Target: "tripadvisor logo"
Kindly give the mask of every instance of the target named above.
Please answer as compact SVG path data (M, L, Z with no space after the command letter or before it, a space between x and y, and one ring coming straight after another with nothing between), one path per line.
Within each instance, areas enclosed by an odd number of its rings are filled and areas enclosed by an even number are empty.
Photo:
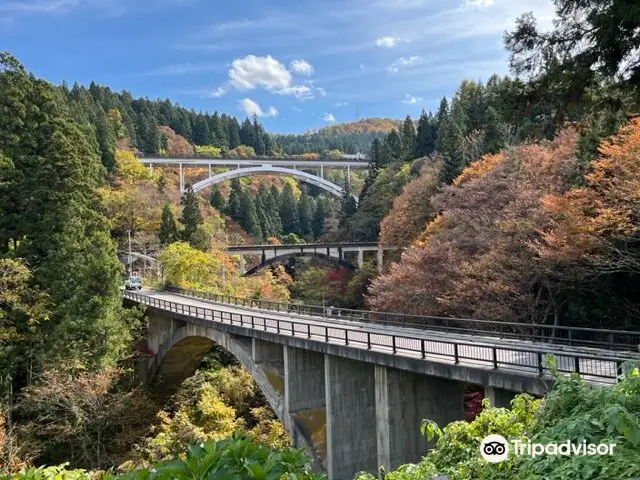
M546 455L553 456L559 455L566 456L574 456L613 455L616 444L590 444L585 441L576 444L569 441L561 443L538 444L529 442L529 440L513 440L511 448L508 441L502 435L492 434L484 438L480 445L480 454L488 463L498 463L506 460L511 449L516 456L530 456L534 458L538 456Z

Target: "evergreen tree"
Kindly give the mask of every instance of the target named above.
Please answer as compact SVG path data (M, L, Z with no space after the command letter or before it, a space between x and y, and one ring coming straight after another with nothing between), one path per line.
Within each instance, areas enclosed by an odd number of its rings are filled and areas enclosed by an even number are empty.
M239 179L235 178L231 182L231 189L227 206L226 214L234 220L239 221L241 208L240 201L242 192L242 188Z
M416 146L416 131L411 117L408 114L403 124L402 131L402 160L407 162L413 159L415 154Z
M444 159L443 168L441 172L441 179L444 183L449 184L457 177L464 167L464 159L462 153L462 149L464 125L464 117L459 102L454 101L452 105L451 114L444 118L441 122L438 132L437 147Z
M342 230L347 231L349 230L350 221L356 212L358 207L356 201L351 193L351 189L348 180L347 182L345 178L345 183L344 190L341 203L341 212L339 220L339 226Z
M212 188L210 200L210 204L220 212L224 212L226 208L226 204L224 198L216 184Z
M311 200L307 193L306 189L303 189L301 196L298 203L298 224L299 234L303 236L310 235L312 234L312 228L311 221L313 216Z
M402 140L397 130L394 129L389 133L385 139L385 143L389 151L391 156L392 162L396 162L401 160L403 153Z
M415 154L416 158L424 157L432 153L435 149L435 144L437 132L436 122L431 113L428 114L423 110L418 123Z
M255 203L251 194L247 189L243 189L240 198L240 213L238 222L243 229L249 234L262 239L263 235Z
M313 234L315 239L317 239L323 235L326 231L325 223L325 219L327 215L327 211L324 200L321 196L316 202L316 206L311 223Z
M191 185L187 185L181 203L183 207L182 215L180 220L184 227L182 233L182 239L190 244L195 245L195 238L194 236L199 226L202 224L203 220L199 207L197 196Z
M142 139L143 143L143 151L147 154L157 154L159 150L161 141L160 134L157 122L154 116L150 118L147 123L148 127L145 138Z
M162 211L160 228L158 232L158 236L161 246L166 246L178 240L179 240L179 234L175 219L170 207L169 204L165 204Z
M236 118L227 117L227 135L230 149L234 149L241 144L240 137L240 127L238 122Z
M282 230L284 234L293 233L299 233L298 214L297 202L293 193L293 188L288 182L284 188L280 197L280 206L279 211L282 224Z
M196 119L195 123L193 127L193 140L196 145L212 145L212 136L210 130L209 125L205 116L201 114L199 114Z
M380 169L383 168L382 161L382 142L378 139L374 139L371 150L369 154L369 158L368 173L363 186L359 199L360 203L365 199L378 174Z
M96 137L101 154L102 165L110 172L115 171L115 143L116 137L112 128L105 115L104 111L100 108L96 120Z
M266 210L270 217L270 222L273 230L272 235L278 237L283 234L283 230L282 221L280 215L280 203L279 199L280 197L279 192L275 186L273 184L269 192L269 196L266 203L268 209Z
M12 347L4 340L0 358L4 375L12 378L14 385L25 384L29 376L40 373L46 364L63 370L80 368L95 369L115 361L125 347L128 328L120 312L121 298L119 288L122 267L117 258L98 190L103 181L103 168L95 147L96 141L92 130L74 119L57 88L29 75L15 58L5 53L0 54L0 151L0 252L13 258L22 258L31 271L29 290L35 297L37 291L46 292L46 321L26 324L24 332L37 329L38 337L30 355L23 357L15 349L10 359L11 370L5 369L5 353ZM14 280L9 274L9 285Z
M239 131L241 144L255 148L255 137L254 130L253 126L251 122L248 118L245 118Z

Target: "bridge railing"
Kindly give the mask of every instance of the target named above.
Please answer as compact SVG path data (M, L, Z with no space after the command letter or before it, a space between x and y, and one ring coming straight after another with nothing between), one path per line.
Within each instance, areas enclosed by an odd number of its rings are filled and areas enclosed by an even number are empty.
M632 351L637 352L640 344L640 331L601 329L587 328L486 320L413 315L376 311L370 311L291 303L266 300L245 298L167 286L166 291L216 302L251 308L298 314L349 320L389 326L405 327L454 333L467 334L561 345L600 348L611 350Z
M426 338L409 334L399 334L376 330L370 330L331 323L305 322L301 320L271 318L264 316L264 312L250 311L239 313L176 302L128 291L123 291L124 298L185 317L192 323L208 326L213 322L233 325L277 334L375 351L419 359L425 359L453 364L489 368L494 370L505 369L543 376L554 370L562 374L578 374L591 382L614 383L624 374L624 364L629 358L612 355L608 356L564 351L546 352L542 346L537 349L477 342Z

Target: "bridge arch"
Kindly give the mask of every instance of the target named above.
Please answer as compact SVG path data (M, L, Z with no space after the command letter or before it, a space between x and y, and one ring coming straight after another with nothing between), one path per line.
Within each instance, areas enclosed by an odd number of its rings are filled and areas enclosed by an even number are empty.
M263 260L260 264L248 270L244 274L244 276L250 276L268 267L281 262L290 258L301 257L316 258L320 258L338 266L344 267L352 271L356 271L356 266L346 261L333 256L321 253L311 252L290 252L271 258Z
M192 187L195 192L199 191L209 186L233 179L248 176L274 174L284 176L289 176L318 187L336 196L341 197L344 192L343 188L323 178L298 170L267 165L235 169L214 175L196 183ZM357 202L357 197L354 197Z
M194 374L205 356L215 344L229 353L248 371L270 406L285 427L295 446L308 449L317 465L322 468L326 462L307 433L295 422L290 420L285 407L284 374L284 361L283 346L234 334L168 317L150 309L150 334L157 336L150 343L161 342L156 355L151 358L148 366L147 381L157 392L172 392L186 379Z

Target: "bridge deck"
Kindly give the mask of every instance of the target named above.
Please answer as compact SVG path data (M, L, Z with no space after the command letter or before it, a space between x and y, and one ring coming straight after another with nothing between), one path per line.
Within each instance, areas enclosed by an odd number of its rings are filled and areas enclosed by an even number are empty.
M555 368L561 373L579 373L585 380L595 384L611 384L616 382L624 361L631 359L639 359L640 355L630 352L618 352L586 347L570 347L487 337L431 331L422 331L410 328L387 326L351 321L275 312L208 301L172 293L144 290L139 293L123 292L124 298L176 314L189 319L215 327L216 323L236 325L251 330L274 333L281 337L296 337L311 341L420 360L455 366L517 374L526 377L539 377L548 375L550 371L545 360L547 353L555 356Z
M210 165L213 167L247 167L264 165L298 167L302 169L317 169L324 168L328 169L337 168L364 169L368 168L368 161L350 160L316 160L281 158L202 158L185 157L183 158L153 157L142 157L138 160L145 165L154 165L177 166L181 165L185 168L204 168Z

